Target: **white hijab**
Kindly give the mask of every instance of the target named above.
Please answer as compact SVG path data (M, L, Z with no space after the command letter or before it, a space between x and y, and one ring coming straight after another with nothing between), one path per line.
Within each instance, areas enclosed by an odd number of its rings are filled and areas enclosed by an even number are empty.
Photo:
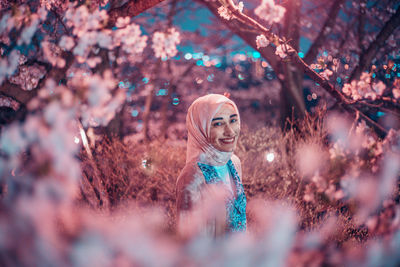
M232 156L233 152L222 152L213 147L210 143L210 131L212 119L224 103L231 104L238 116L238 120L240 124L239 111L235 103L225 96L218 94L210 94L198 98L192 103L188 110L186 120L186 124L188 131L187 153L186 158L186 163L193 161L199 162L214 166L220 166L226 164Z

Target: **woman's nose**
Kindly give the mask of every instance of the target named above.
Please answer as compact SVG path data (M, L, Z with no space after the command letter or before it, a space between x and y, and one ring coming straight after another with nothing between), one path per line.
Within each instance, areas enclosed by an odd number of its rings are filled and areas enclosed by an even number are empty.
M234 135L234 132L231 126L227 124L224 129L224 134L225 136L229 136L230 137Z

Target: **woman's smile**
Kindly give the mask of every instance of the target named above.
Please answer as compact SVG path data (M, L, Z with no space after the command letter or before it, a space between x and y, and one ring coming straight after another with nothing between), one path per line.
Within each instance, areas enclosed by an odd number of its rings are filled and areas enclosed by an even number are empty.
M221 142L225 144L233 144L234 140L235 142L235 137L231 137L233 138L228 138L220 139Z

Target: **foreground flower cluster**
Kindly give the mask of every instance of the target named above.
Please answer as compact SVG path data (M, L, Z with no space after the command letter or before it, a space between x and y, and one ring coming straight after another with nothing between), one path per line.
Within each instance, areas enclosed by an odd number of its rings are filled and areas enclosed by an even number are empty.
M91 155L82 149L77 159L77 147L72 136L63 134L63 125L68 125L68 116L63 120L54 120L59 108L50 104L44 112L44 117L30 117L26 127L12 126L1 137L4 156L1 160L2 183L1 204L1 230L6 233L0 245L10 253L0 259L3 264L20 265L44 265L49 264L83 266L116 266L135 265L146 266L229 265L233 263L243 266L314 266L347 264L362 266L384 265L393 267L398 262L400 214L398 181L400 166L400 141L398 132L391 131L385 139L378 139L363 123L353 124L337 114L308 118L294 130L284 134L276 128L263 128L254 132L244 130L237 151L243 165L243 181L249 202L248 211L249 225L248 234L230 236L214 241L202 235L199 225L208 213L215 212L217 200L204 204L203 211L186 226L184 239L176 230L175 199L175 181L184 162L184 144L167 145L155 142L149 146L115 140L98 142L92 149ZM39 133L46 142L37 142L33 133ZM57 150L50 154L49 146L52 139ZM55 125L50 132L49 125ZM95 180L103 181L96 185ZM11 143L16 146L4 146Z

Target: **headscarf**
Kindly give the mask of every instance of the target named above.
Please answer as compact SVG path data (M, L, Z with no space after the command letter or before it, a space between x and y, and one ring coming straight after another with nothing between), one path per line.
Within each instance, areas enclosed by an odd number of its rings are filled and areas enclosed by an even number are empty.
M193 161L196 161L210 165L219 166L226 164L232 156L233 152L222 152L213 147L210 143L210 131L212 119L224 103L230 104L238 115L238 119L240 123L239 111L235 103L225 96L218 94L209 94L198 98L192 103L188 110L186 120L186 124L188 131L187 153L186 158L186 163Z

